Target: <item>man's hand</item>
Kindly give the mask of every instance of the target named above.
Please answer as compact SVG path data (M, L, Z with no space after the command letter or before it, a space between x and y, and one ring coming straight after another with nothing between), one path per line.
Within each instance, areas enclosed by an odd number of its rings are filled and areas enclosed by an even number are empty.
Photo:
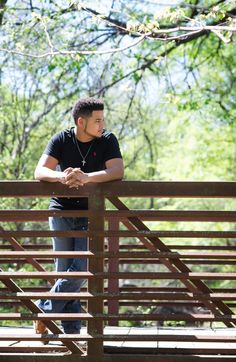
M62 172L58 172L58 174L57 181L63 184L66 184L66 176L74 169L72 168L68 168Z
M106 168L104 170L85 173L79 168L67 168L64 172L65 176L65 180L64 184L71 188L78 188L83 185L90 182L104 182L123 179L124 168L122 159L110 159L105 164Z
M82 186L85 184L88 177L80 168L69 168L64 171L66 173L65 180L65 184L70 187L68 188L74 188L72 187L79 188L77 187Z

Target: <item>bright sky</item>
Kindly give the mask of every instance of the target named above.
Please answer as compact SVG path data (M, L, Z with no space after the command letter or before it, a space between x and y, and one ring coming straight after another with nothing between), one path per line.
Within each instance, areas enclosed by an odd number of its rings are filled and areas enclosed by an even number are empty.
M116 0L114 1L115 7L114 5L115 10L120 4L132 5L132 3L135 3L141 7L145 4L156 9L159 7L163 9L163 7L172 6L176 5L181 2L180 1L180 0L145 0L145 3L141 0L138 1L134 0L129 0L127 3L127 0ZM98 1L94 0L84 0L86 1L81 1L85 6L93 8L95 10L104 14L108 11L110 11L111 6L113 2L113 0L102 0Z

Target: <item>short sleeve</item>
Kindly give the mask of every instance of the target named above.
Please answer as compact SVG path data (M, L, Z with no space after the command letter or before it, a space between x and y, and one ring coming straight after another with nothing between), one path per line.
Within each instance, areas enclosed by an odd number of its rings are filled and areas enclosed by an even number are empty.
M43 153L53 157L59 161L61 159L62 151L62 141L61 132L56 134L55 134L48 143Z
M107 142L106 148L105 149L104 160L105 162L111 159L118 158L122 158L122 157L118 141L114 134L110 133L106 140Z

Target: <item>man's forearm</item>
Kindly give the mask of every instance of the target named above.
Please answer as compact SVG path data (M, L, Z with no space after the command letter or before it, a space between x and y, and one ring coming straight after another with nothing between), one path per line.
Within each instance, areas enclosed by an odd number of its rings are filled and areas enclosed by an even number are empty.
M87 176L88 177L87 182L103 182L115 180L119 180L123 178L123 169L114 167L115 168L105 169L105 170L88 173Z
M63 172L52 170L50 168L41 166L43 167L36 168L35 173L35 179L43 181L54 182L63 182L65 176Z
M114 180L119 180L123 178L123 167L115 166L114 167L110 167L104 170L87 173L82 172L80 169L76 168L66 175L65 180L65 184L69 186L70 187L75 187L82 186L85 184L93 182L95 183L99 183L106 182Z

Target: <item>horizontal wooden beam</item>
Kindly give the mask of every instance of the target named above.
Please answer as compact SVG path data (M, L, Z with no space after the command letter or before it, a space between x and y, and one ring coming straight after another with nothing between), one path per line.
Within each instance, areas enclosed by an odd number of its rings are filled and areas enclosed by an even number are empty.
M0 255L0 259L8 258L11 259L25 259L29 257L34 258L43 258L47 259L60 258L77 258L75 257L84 258L112 258L127 259L131 258L134 259L145 258L149 259L153 258L154 259L166 258L171 259L179 258L184 259L188 258L195 259L200 259L204 258L208 260L209 259L216 259L231 260L236 260L236 252L162 252L150 251L144 252L140 251L136 251L102 252L98 252L95 254L89 251L72 252L66 251L53 251L49 252L43 251L2 251Z
M0 232L0 238L7 238L14 237L14 238L27 237L87 237L99 236L106 237L125 237L129 238L134 237L138 238L143 237L154 237L185 238L236 238L236 231L195 231L189 230L185 231L159 230L153 230L143 231L131 230L103 231L93 232L95 231L61 231L39 230L5 230Z
M224 198L228 197L232 198L236 198L236 182L181 182L133 181L116 181L98 184L94 183L87 184L77 190L76 188L69 189L68 187L60 183L52 183L40 181L0 181L0 197L47 197L51 196L70 197L87 197L97 190L106 197L118 196L119 197L198 197L211 198L220 197Z
M189 222L187 221L196 222L235 222L236 220L236 211L222 211L190 210L186 211L178 210L106 210L103 215L107 219L113 218L120 219L131 217L138 217L142 220L161 221L182 221ZM27 210L23 209L21 210L0 210L0 221L4 222L9 221L19 222L26 221L47 221L49 217L90 217L92 213L88 210Z
M117 347L104 345L104 356L96 358L96 362L130 362L132 357L132 362L192 362L235 362L236 352L234 349L218 348L215 347L211 348L200 348L193 347L185 348L179 347L174 349L170 347L169 348L159 347L150 348L146 347ZM72 356L64 355L66 356L60 355L56 356L52 349L53 345L51 346L43 346L28 347L28 349L24 346L14 346L1 347L4 354L4 362L19 362L19 352L21 354L20 359L22 359L26 362L38 361L42 362L51 362L52 358L64 361L75 361ZM95 362L94 355L84 355L82 356L76 356L76 362ZM64 347L55 348L55 352L60 352ZM42 355L37 355L41 352L46 352ZM52 353L46 353L51 349ZM29 352L27 355L26 351Z
M236 280L236 273L231 272L227 273L219 272L221 273L213 272L193 272L185 273L181 272L177 273L171 272L121 272L104 273L100 272L98 273L80 272L18 272L0 272L0 280L13 279L29 279L66 278L66 279L75 278L85 279L90 278L97 278L108 279L112 278L123 279L136 279L140 280L149 279L162 279L193 280Z
M236 322L236 315L216 315L212 314L174 313L138 314L133 313L133 314L128 313L120 314L100 314L80 313L17 313L0 313L0 320L39 320L45 321L66 320L102 320L106 321L110 320L125 321L190 321L195 322L199 321L222 322L229 321ZM139 337L148 337L143 335Z
M200 242L198 242L198 244L185 245L181 244L169 244L168 242L168 248L172 250L211 250L214 252L217 250L232 251L236 251L236 245L214 245L212 244L206 245L204 241L204 245L200 244ZM36 253L36 250L50 250L51 253L52 251L53 253L51 244L41 243L30 243L32 244L25 243L26 244L22 243L22 247L27 251L27 250L31 250L33 249ZM142 244L122 244L118 246L120 250L132 250L132 253L140 250L145 251L148 249ZM0 250L7 250L11 249L11 245L4 245L0 244ZM107 249L107 245L105 243L105 250Z
M83 341L87 341L93 339L97 339L107 341L147 341L160 341L193 342L200 343L209 342L213 342L220 343L218 342L232 343L236 343L236 336L232 335L203 335L199 334L195 335L173 334L162 334L161 332L157 334L139 335L141 334L122 334L100 335L94 335L92 336L88 334L83 335L79 334L48 334L43 336L34 334L22 335L17 334L7 335L0 335L0 341L13 341L19 339L23 341L57 341L66 340Z
M236 293L202 293L178 292L170 293L172 292L132 292L134 293L129 292L113 293L112 294L106 293L97 293L93 294L86 292L69 292L65 293L61 292L60 293L52 292L16 292L0 291L0 298L5 300L6 299L50 299L59 300L82 299L86 300L92 298L97 299L101 299L108 300L106 299L125 300L148 300L152 301L165 300L185 300L192 301L215 300L223 300L232 301L236 300Z

